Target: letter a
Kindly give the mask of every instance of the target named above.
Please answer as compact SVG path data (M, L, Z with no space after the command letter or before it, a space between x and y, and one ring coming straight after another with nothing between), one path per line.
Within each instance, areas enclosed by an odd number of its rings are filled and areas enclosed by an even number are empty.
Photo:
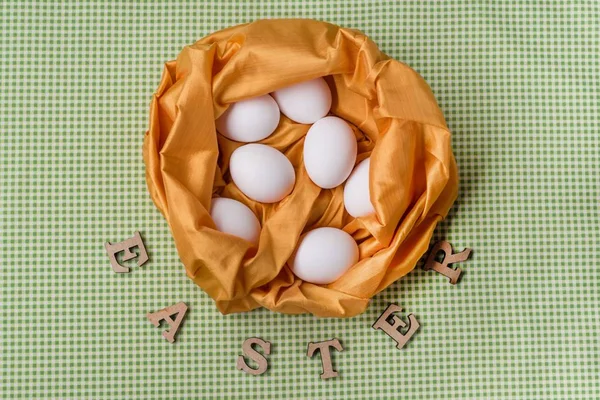
M117 273L126 273L131 270L127 267L123 266L116 260L116 255L124 250L123 261L127 261L136 257L136 254L131 251L132 248L138 247L140 253L139 255L138 266L141 266L148 261L148 256L142 239L140 234L137 230L133 237L121 242L114 244L106 241L105 246L113 271Z
M158 328L161 320L165 320L170 328L162 333L163 337L171 343L175 342L175 336L184 317L188 309L187 304L180 302L176 304L165 308L156 312L147 314L148 319ZM174 321L171 317L176 314L177 316Z
M397 343L397 348L400 349L404 346L418 329L420 326L416 318L413 314L408 314L409 326L408 331L404 334L400 333L399 329L404 328L408 325L393 313L402 311L402 308L395 304L391 303L372 326L375 330L379 329L383 331ZM387 319L391 316L392 321L390 323Z
M467 248L460 253L452 254L452 247L450 243L446 241L440 241L434 245L430 253L424 266L424 270L430 270L432 269L441 274L449 278L451 284L455 285L457 283L462 271L460 268L452 269L448 265L461 262L467 260L471 253L472 249ZM438 252L444 252L444 257L442 263L437 262L435 258Z
M265 355L269 355L271 351L271 343L256 337L245 339L242 346L243 352L251 359L258 364L258 369L253 369L248 366L243 355L238 356L236 368L252 375L260 375L267 371L268 365L267 358L251 347L255 344L261 347Z

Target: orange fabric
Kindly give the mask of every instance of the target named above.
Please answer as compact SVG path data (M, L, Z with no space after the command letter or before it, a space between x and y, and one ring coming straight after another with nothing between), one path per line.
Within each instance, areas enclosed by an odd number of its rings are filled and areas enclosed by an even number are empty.
M427 248L436 223L447 214L457 195L457 170L451 147L451 137L441 112L428 85L415 71L383 54L372 41L360 32L313 20L262 20L217 32L183 49L176 61L168 62L151 106L150 127L145 137L143 150L148 188L153 200L168 221L180 256L189 277L214 299L223 314L250 310L261 306L283 313L309 313L325 317L351 317L364 311L371 297L412 270ZM302 164L303 138L310 126L293 123L283 115L275 134L260 142L278 148L292 161L297 175L295 188L287 198L276 204L261 204L248 199L231 181L227 168L231 152L242 144L228 140L216 132L214 122L232 102L269 93L283 87L321 76L325 77L333 92L332 112L353 124L358 143L358 162L371 155L371 197L377 216L354 219L343 210L343 186L324 191L311 182ZM322 226L342 228L354 237L360 248L360 261L336 282L323 286L303 282L294 276L286 263L303 232ZM217 231L209 214L211 198L216 195L233 198L247 205L261 221L262 229L258 247Z

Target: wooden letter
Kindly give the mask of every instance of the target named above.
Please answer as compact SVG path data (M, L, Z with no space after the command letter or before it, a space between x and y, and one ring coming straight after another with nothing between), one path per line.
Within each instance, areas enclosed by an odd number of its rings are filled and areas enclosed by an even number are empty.
M184 317L188 309L187 304L180 302L176 304L165 308L156 312L147 314L148 319L158 328L161 320L165 320L170 328L162 333L163 337L171 343L175 342L175 336ZM171 317L176 314L177 315L174 321Z
M125 252L122 260L126 261L130 260L138 256L130 250L135 247L138 247L140 253L139 255L138 266L141 266L148 261L148 256L142 239L140 234L137 230L133 237L121 242L114 244L106 241L105 246L113 271L117 273L126 273L131 270L127 267L123 266L116 260L116 255L122 251Z
M238 356L236 368L252 375L260 375L267 371L268 365L267 358L251 347L255 344L261 347L265 355L269 355L271 351L271 343L256 337L252 337L245 340L242 347L244 353L259 365L257 369L253 369L248 366L243 355Z
M392 313L402 311L402 308L395 304L391 303L372 326L375 330L380 329L383 331L394 340L396 341L398 349L401 349L408 341L418 329L420 325L413 313L408 315L409 324L409 328L405 334L400 333L400 328L404 328L408 325L397 316ZM387 320L391 317L391 321Z
M308 344L307 355L308 357L312 357L316 350L319 349L321 357L323 373L320 375L321 379L327 379L336 377L339 375L337 371L334 370L332 364L330 351L330 347L333 347L340 352L344 349L338 339L335 338L330 340L321 342L313 343L312 342Z
M424 270L430 270L432 269L441 274L449 278L451 284L456 284L462 271L460 268L452 269L448 265L461 262L467 260L471 253L472 249L467 248L460 253L452 254L452 247L450 243L446 241L440 241L434 245L430 253L424 266ZM442 263L436 262L435 257L439 251L443 251L444 255Z

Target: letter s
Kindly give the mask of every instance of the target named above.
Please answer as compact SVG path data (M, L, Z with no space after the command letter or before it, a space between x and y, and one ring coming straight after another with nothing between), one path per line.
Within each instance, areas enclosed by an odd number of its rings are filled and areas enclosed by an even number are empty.
M271 351L271 343L258 338L254 337L245 340L242 347L244 353L259 365L257 369L253 369L248 366L243 355L240 355L237 360L237 369L241 370L249 374L256 375L260 375L267 371L268 363L266 357L261 354L252 347L253 343L259 346L264 350L265 355L269 355Z

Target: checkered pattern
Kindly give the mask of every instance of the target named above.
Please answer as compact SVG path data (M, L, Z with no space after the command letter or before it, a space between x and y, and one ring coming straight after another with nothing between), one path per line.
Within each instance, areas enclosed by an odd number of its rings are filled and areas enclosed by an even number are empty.
M145 4L0 2L0 124L2 343L1 397L5 399L325 398L564 399L600 399L600 122L600 4L596 1L495 2L274 0L245 2L223 1ZM428 80L453 132L453 145L460 171L460 195L448 219L438 227L434 239L446 238L459 250L467 246L475 249L460 284L452 287L443 276L418 269L376 297L365 314L345 320L280 315L264 310L222 317L209 298L186 277L167 226L146 192L141 151L151 95L158 84L164 62L175 58L183 46L211 32L235 24L268 17L309 17L363 30L390 56L408 63ZM370 326L390 301L417 315L422 327L405 349L398 351L390 338ZM131 236L139 228L152 260L129 274L113 274L102 243L118 242ZM261 377L248 376L234 368L244 338L258 336L273 343L269 372ZM167 343L145 314L183 300L191 307L174 345ZM340 378L321 382L319 358L306 358L307 342L339 337L346 350L332 355Z

